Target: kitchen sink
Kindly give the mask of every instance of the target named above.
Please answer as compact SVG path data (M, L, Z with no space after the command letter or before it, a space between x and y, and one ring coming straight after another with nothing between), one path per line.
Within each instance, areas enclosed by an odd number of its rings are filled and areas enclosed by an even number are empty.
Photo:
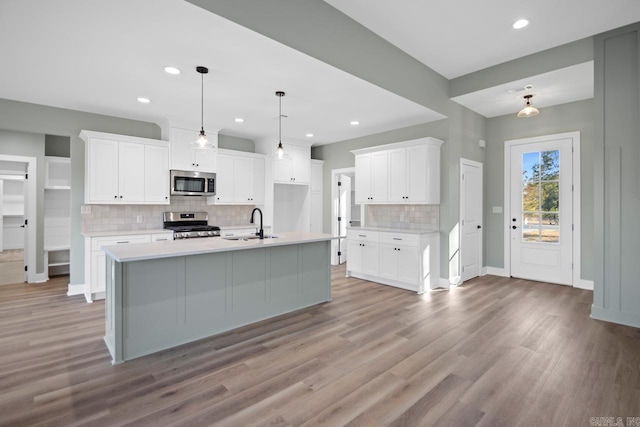
M227 240L242 241L247 241L252 240L259 239L259 236L233 236L231 237L224 237L223 239ZM264 239L274 239L279 237L271 235L266 235L265 234Z

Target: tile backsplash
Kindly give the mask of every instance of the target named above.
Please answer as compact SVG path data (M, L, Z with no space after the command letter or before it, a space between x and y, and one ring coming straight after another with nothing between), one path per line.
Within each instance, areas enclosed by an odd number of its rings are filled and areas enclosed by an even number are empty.
M209 216L209 224L220 226L248 225L250 216L254 206L215 206L207 205L205 197L184 197L172 200L171 205L86 205L91 207L91 214L82 214L82 231L86 232L158 229L163 228L162 215L164 211L189 212L207 212ZM138 223L137 218L140 214L142 221Z
M368 205L366 212L366 225L375 227L396 228L415 229L431 231L439 231L439 205Z

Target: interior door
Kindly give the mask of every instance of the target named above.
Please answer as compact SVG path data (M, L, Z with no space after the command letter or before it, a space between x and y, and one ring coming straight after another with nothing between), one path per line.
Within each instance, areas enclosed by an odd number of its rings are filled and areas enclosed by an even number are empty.
M572 139L560 139L549 141L517 145L510 148L511 180L510 196L511 200L510 212L511 254L511 276L520 278L568 285L572 285L573 240L572 231L573 225L572 186Z
M3 220L3 210L4 198L3 194L4 190L4 182L1 178L0 181L0 252L2 252L4 247L3 236L4 221Z
M482 259L483 185L483 173L482 164L463 159L461 162L461 200L460 204L461 216L460 220L461 224L461 245L460 252L462 268L461 275L462 282L480 275Z
M346 175L340 175L338 183L338 235L342 237L338 240L338 263L343 264L347 259L347 248L346 239L347 229L351 216L351 178Z

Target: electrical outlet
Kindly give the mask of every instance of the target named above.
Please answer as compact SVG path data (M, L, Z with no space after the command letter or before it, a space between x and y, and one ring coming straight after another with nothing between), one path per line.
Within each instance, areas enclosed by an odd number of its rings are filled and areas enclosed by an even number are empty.
M84 206L81 206L81 214L91 214L91 206L86 205L82 205Z
M136 218L137 223L142 223L143 221L143 216L141 215L137 215Z

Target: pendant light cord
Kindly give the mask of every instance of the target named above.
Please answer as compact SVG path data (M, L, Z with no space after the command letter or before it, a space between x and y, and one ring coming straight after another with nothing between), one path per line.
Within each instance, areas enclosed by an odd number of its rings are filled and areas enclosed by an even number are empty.
M282 96L279 96L279 143L281 143L281 123L282 119L281 106Z
M201 74L201 128L202 132L204 130L203 127L203 78L204 74L202 72Z

